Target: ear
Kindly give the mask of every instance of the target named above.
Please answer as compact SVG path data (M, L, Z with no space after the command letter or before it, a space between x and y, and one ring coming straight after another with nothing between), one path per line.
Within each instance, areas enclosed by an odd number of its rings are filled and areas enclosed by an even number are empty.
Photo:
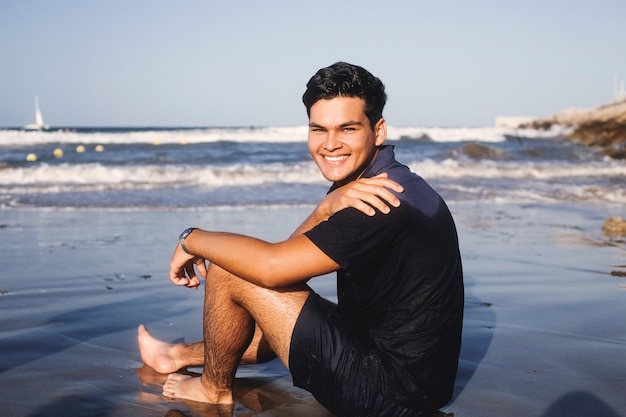
M374 130L376 137L376 142L375 142L377 147L381 146L385 141L387 137L387 127L386 122L384 118L381 118L376 124L374 128Z

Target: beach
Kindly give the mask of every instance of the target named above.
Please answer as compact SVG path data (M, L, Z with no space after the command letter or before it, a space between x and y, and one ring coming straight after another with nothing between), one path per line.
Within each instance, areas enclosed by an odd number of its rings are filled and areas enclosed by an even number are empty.
M67 416L330 416L309 394L293 386L289 373L278 361L239 369L235 389L236 405L230 409L164 399L160 388L165 377L143 365L137 345L137 327L143 322L157 338L173 342L201 339L202 292L176 287L167 280L168 263L180 232L189 226L242 233L275 242L287 238L325 194L329 186L312 162L306 146L306 126L258 128L60 128L44 132L0 131L0 417ZM394 146L397 158L427 180L447 201L457 224L463 261L466 297L462 352L453 400L441 411L460 417L508 416L523 417L626 417L626 402L623 393L626 382L626 236L603 232L602 225L612 216L626 217L626 164L605 156L601 149L567 140L558 129L538 129L391 127L387 143ZM336 300L335 279L331 274L309 282L323 296Z
M159 384L165 378L142 364L136 342L137 325L144 322L156 337L169 341L195 341L201 337L202 292L172 286L166 276L169 259L180 231L191 225L213 230L235 231L274 241L286 238L312 208L310 206L179 209L10 208L0 209L0 353L0 400L3 416L330 416L308 393L292 386L288 371L277 361L239 369L235 390L236 404L233 410L162 398ZM626 236L609 236L600 229L605 218L624 214L621 204L568 203L483 203L475 201L450 203L458 228L465 273L466 299L463 345L454 398L442 411L463 417L500 416L536 417L583 416L617 417L626 415L626 327L623 322L626 315ZM310 281L315 290L332 300L335 290L332 275Z

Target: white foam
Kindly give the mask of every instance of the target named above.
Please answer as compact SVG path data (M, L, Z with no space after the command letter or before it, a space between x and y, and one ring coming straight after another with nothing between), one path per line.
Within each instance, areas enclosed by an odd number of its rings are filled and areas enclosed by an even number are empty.
M626 165L617 161L591 162L587 164L560 162L562 163L548 162L543 163L523 162L514 162L483 160L472 162L449 159L438 161L428 159L423 161L410 163L409 167L415 172L427 179L483 178L535 179L547 180L552 179L578 177L580 178L626 176Z
M307 126L291 127L243 128L221 128L166 130L114 131L75 132L71 130L42 132L12 131L0 131L0 145L39 145L48 143L112 144L155 144L208 143L220 141L247 142L267 142L271 143L296 142L305 142L307 135Z
M205 186L251 185L269 183L294 183L311 184L325 181L312 161L294 164L277 163L256 165L248 164L238 164L223 166L195 166L191 169L183 165L134 165L114 166L97 163L52 165L45 163L32 166L23 166L3 169L0 178L0 184L5 186L14 185L38 184L48 186L52 184L102 184L122 187L126 184L153 184L157 186L172 184L180 185L189 184ZM426 179L457 179L470 178L521 179L535 179L546 180L564 178L579 178L626 177L626 165L619 161L590 162L586 164L561 162L557 164L553 162L538 163L534 162L488 161L462 161L451 159L440 161L427 159L422 161L409 163L410 169Z
M32 131L0 130L0 145L40 145L49 143L96 144L154 144L208 143L220 141L284 143L293 142L306 142L308 129L306 125L289 127L229 128L215 128L170 130L108 131L78 132L70 130L48 131ZM517 136L529 138L552 137L564 133L558 127L548 131L542 131L530 129L521 130L517 129L494 127L465 128L425 127L390 127L388 129L388 139L393 140L404 139L431 140L437 142L475 141L488 142L500 142L506 140L506 136Z
M195 167L191 170L187 166L171 165L106 166L98 163L82 164L67 164L51 165L44 163L36 166L3 169L0 178L0 190L15 190L20 187L57 192L61 190L94 190L104 187L108 189L126 189L171 187L191 185L209 187L244 185L255 185L269 183L294 183L311 184L325 181L312 162L298 165L266 164L257 166L242 164L226 166L207 166Z
M237 164L225 166L195 166L191 169L184 165L140 165L108 166L97 163L81 164L43 164L2 169L0 177L0 195L31 194L47 194L69 192L97 192L151 190L163 190L181 187L204 189L223 187L288 184L317 185L329 185L312 162L294 164ZM442 161L426 160L408 164L412 170L439 187L454 200L517 201L600 201L626 204L626 188L620 185L619 181L603 181L604 178L626 178L626 165L618 161L590 162L586 164L544 162L480 161L446 159Z
M409 127L402 128L394 127L388 127L388 139L427 139L437 142L456 142L469 141L492 142L501 142L506 140L507 136L512 136L528 138L542 138L559 136L567 132L563 128L555 126L549 130L521 129L498 127Z

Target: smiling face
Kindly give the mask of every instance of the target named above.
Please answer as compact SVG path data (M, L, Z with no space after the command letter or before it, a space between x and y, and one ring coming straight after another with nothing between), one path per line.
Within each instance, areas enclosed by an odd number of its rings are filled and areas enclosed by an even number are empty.
M308 142L309 150L314 161L326 179L336 183L340 186L358 178L373 159L377 152L379 146L383 144L386 138L386 121L381 118L372 129L370 122L364 112L365 102L362 98L338 96L334 98L319 100L310 108Z

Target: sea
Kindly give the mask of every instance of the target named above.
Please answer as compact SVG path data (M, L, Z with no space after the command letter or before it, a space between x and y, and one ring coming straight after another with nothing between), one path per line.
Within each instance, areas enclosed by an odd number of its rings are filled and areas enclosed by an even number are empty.
M61 128L44 131L24 131L20 129L0 129L0 208L127 209L226 209L253 207L283 207L313 205L324 196L329 186L312 162L307 147L307 126L248 127L179 128ZM583 146L565 138L567 131L556 127L549 131L492 127L389 127L387 145L394 145L397 159L425 179L451 204L457 202L518 203L583 202L626 205L626 161L605 157L601 149Z

